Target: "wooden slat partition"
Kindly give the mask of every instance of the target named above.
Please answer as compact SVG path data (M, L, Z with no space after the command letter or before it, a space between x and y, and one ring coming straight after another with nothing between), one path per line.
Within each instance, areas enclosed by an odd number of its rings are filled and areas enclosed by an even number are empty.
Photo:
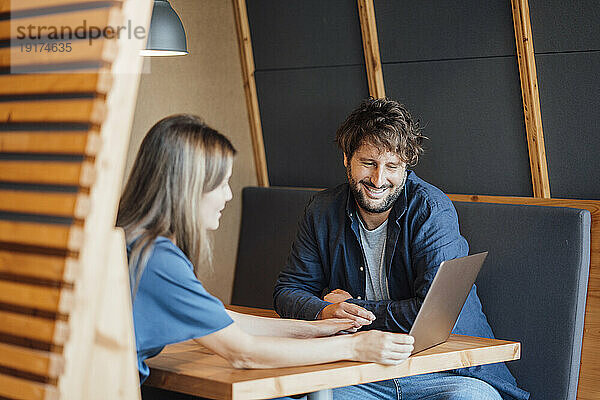
M527 139L534 197L545 198L550 198L550 188L545 151L544 138L543 134L536 68L528 0L511 0L520 78Z
M91 186L94 181L95 176L94 165L89 162L72 162L50 161L46 162L42 161L26 161L0 160L0 181L26 183L61 185L67 185L85 187Z
M68 99L46 100L18 101L10 101L0 102L0 122L66 122L99 124L104 120L106 113L106 109L104 100L100 98L88 98L84 99Z
M75 252L80 250L83 242L83 230L81 226L74 225L50 224L27 222L0 220L0 242L10 243L22 245L61 249Z
M107 70L98 72L76 73L40 73L32 74L0 75L0 96L31 94L37 94L41 93L48 94L75 93L95 93L106 94L110 88L112 81L112 76Z
M59 399L59 392L55 385L44 384L7 375L0 373L0 396L15 399L40 400L55 400Z
M60 6L71 6L89 3L98 3L99 0L0 0L0 13L21 11L38 9L42 7L46 8ZM124 0L111 0L114 4L122 3Z
M0 38L11 45L0 49L0 154L0 221L0 398L38 399L139 399L139 385L135 362L135 353L123 235L115 242L112 236L142 59L138 54L146 40L131 32L120 32L118 38L76 39L59 42L45 39L59 51L41 51L17 37L17 26L75 26L118 27L129 21L128 29L149 29L152 0L103 1L91 0L0 0ZM116 297L108 276L112 282L118 277L120 288Z
M64 366L64 360L61 355L43 351L29 349L24 347L0 343L0 366L8 367L43 377L52 378L57 378L59 374L63 372Z
M254 75L255 69L246 4L246 0L232 0L234 12L240 57L242 69L242 76L244 83L244 88L252 141L255 166L256 167L257 181L258 186L269 187L269 182L262 128L255 80Z
M121 26L123 22L122 14L117 7L105 7L96 9L78 10L70 12L54 14L38 15L30 17L0 20L0 40L16 39L17 44L22 40L31 39L30 34L34 39L47 37L51 31L47 28L42 30L41 27L55 27L57 31L57 35L66 40L76 40L77 38L73 33L76 28L82 26L82 21L85 21L88 28L92 26L101 29L108 27L114 27ZM83 36L81 28L78 35ZM72 31L67 30L65 27L70 27ZM32 31L27 30L32 25Z
M0 333L18 337L24 337L24 338L57 345L63 345L68 337L68 327L65 321L55 320L17 313L4 311L0 310Z
M54 255L29 253L11 250L0 249L0 273L19 276L32 277L48 280L72 283L75 277L79 267L77 259L71 256L60 256Z
M31 214L52 215L82 219L88 214L90 208L89 195L80 193L46 192L7 190L0 189L0 211Z
M0 152L19 153L67 154L74 154L79 155L94 156L98 153L101 144L100 135L94 129L89 131L77 131L73 132L65 131L51 131L41 132L37 131L3 132L0 131Z
M469 195L458 195L450 194L450 200L457 201L493 203L538 205L544 206L567 207L590 210L591 216L591 249L589 278L581 361L578 394L578 400L590 400L600 398L600 388L598 384L600 380L600 201L596 200L551 199Z
M46 311L57 313L67 313L73 308L73 297L70 290L16 282L0 280L0 303Z
M374 7L373 0L358 0L358 5L363 46L369 90L370 95L375 98L385 98L385 89L379 47Z

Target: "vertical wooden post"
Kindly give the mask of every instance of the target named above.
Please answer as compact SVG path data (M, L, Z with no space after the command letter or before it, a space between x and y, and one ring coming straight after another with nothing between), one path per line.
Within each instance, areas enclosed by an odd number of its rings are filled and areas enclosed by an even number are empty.
M374 7L373 0L358 0L358 5L364 52L367 75L370 95L375 98L385 98L385 90L379 48Z
M517 52L521 85L523 106L525 119L534 197L539 198L550 198L550 189L545 152L544 139L543 135L537 78L528 0L511 0Z
M246 5L245 0L232 0L233 4L241 63L245 94L250 126L258 185L268 187L269 181L260 115L254 74L255 70Z

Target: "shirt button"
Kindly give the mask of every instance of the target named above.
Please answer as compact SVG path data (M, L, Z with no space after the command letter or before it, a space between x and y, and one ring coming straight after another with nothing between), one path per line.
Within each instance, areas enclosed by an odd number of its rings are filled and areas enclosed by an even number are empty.
M357 296L357 300L358 298L360 301L361 297L362 296Z
M360 269L360 271L364 271L364 268L362 266L358 269Z

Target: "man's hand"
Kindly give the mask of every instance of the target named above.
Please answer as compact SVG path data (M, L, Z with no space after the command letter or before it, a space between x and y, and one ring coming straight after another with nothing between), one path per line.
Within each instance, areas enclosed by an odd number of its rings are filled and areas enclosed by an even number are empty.
M331 303L339 303L353 298L349 293L341 289L335 289L324 297L324 300Z
M359 328L365 325L370 325L374 319L375 321L375 315L371 312L357 305L344 302L327 305L318 315L317 319L327 319L331 318L350 319L353 321L355 328Z

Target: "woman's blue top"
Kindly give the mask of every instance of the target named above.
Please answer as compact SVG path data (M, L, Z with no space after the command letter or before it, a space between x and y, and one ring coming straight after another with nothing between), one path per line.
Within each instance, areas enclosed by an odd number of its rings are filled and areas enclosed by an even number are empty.
M166 345L204 336L225 328L233 322L220 300L209 294L194 274L193 265L180 249L165 237L158 237L154 243L151 255L141 277L133 303L133 315L140 382L144 381L149 376L149 368L144 361L158 354ZM131 252L128 245L128 257Z

